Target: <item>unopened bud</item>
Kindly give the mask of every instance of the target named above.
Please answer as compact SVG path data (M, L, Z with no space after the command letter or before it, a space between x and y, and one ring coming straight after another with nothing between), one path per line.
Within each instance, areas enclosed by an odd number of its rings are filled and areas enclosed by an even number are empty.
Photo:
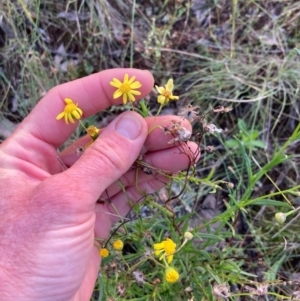
M275 218L278 223L283 224L286 220L286 214L281 212L279 212L275 214Z
M230 182L228 182L227 185L228 188L234 188L234 184Z
M184 238L187 240L192 240L193 238L193 234L190 232L185 232L184 234Z

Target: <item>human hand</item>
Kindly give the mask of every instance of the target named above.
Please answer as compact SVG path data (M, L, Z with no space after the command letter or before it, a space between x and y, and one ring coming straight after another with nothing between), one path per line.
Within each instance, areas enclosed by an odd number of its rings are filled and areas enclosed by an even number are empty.
M55 119L64 107L64 98L72 98L84 112L84 117L90 116L112 105L121 104L122 98L112 100L114 89L109 83L113 77L123 78L124 74L135 75L142 85L140 99L151 91L154 81L150 72L133 69L111 69L55 87L44 97L10 137L0 145L0 248L1 252L0 265L0 291L2 300L50 300L90 300L101 260L98 247L94 242L94 237L107 238L112 224L118 220L110 203L97 203L99 196L106 196L105 191L109 194L109 199L120 215L124 215L129 211L131 206L115 181L121 179L131 200L136 201L141 197L140 191L151 193L163 187L164 181L155 177L141 173L136 186L135 172L129 170L143 148L145 152L144 161L159 169L175 172L188 167L190 162L188 156L181 154L177 148L167 143L171 139L158 129L153 131L148 136L148 129L156 124L166 124L177 117L166 116L144 119L135 112L124 112L103 130L98 138L80 157L68 156L68 151L64 152L61 158L71 167L63 171L56 151L76 128L77 124L66 124ZM196 150L197 146L189 142L190 151ZM188 122L182 122L187 129L192 129Z

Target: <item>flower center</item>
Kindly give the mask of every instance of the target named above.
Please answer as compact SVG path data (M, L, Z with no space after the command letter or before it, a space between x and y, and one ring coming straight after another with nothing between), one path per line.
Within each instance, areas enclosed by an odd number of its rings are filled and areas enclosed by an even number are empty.
M121 87L120 86L120 90L124 93L131 91L130 90L130 85L126 83L123 83Z
M161 94L167 98L171 98L169 97L173 94L169 91L166 90Z
M66 104L64 111L68 113L71 113L77 109L77 106L74 104L68 104L67 106Z
M168 241L164 243L166 244L165 245L164 248L165 252L169 255L173 254L175 252L176 244L172 243L174 242Z

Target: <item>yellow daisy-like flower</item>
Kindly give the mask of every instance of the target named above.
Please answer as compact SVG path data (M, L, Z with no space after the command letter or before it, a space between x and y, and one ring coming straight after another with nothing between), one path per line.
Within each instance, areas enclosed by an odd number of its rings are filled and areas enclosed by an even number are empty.
M65 98L64 100L66 104L64 110L64 111L57 115L56 120L60 120L63 116L66 123L67 125L69 120L72 123L74 123L74 118L78 120L80 119L83 113L81 109L78 106L78 104L76 104L69 98Z
M179 98L178 96L174 96L172 92L174 87L173 80L174 79L169 79L165 87L158 87L156 84L156 89L160 95L159 95L157 99L158 103L162 104L162 105L166 104L171 100L178 100Z
M128 101L128 99L134 103L135 99L134 95L141 95L141 92L137 91L136 90L140 88L142 86L140 82L139 81L135 81L136 76L132 76L129 80L129 75L125 73L123 82L122 82L116 78L112 78L114 79L110 82L110 85L118 89L113 93L113 98L116 99L122 96L123 98L123 102L125 105Z
M154 252L156 256L158 256L162 253L163 253L159 259L161 260L162 258L166 257L168 263L172 262L173 258L173 254L174 254L176 249L176 245L171 239L167 238L167 239L159 243L155 243L154 246Z
M114 240L113 247L114 249L120 251L123 249L124 245L122 241L123 240L116 240L115 242Z
M86 130L87 134L91 137L93 141L95 141L99 135L99 129L96 127L92 125L93 126L89 126Z
M178 281L180 275L179 274L173 267L167 267L165 273L165 277L166 281L170 283L174 283Z
M99 255L104 258L108 257L109 256L109 252L107 248L101 248L99 252Z

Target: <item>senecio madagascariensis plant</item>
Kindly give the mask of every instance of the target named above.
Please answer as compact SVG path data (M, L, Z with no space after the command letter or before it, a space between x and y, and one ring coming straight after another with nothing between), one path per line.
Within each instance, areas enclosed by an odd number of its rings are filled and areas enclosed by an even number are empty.
M174 84L173 83L173 79L169 79L165 87L158 87L157 85L155 86L157 91L160 95L158 95L157 102L163 105L167 104L170 100L178 100L179 98L178 96L174 96L173 93Z
M56 120L60 120L63 116L66 123L67 125L69 121L72 123L74 123L74 118L78 120L82 117L83 112L82 111L78 106L78 104L75 104L72 99L68 98L65 98L64 100L66 104L64 109L61 113L57 115Z
M114 240L113 247L114 249L118 251L121 251L123 249L124 245L122 241L123 240L116 240L115 242Z
M128 74L125 74L124 77L123 82L116 78L112 78L114 79L110 82L110 85L118 89L113 93L113 98L116 99L122 96L123 100L124 105L125 104L129 101L133 102L136 100L134 96L135 95L141 95L141 92L136 90L142 87L142 85L139 81L135 81L136 76L132 76L130 79Z
M159 243L155 243L154 246L154 252L156 256L159 256L162 252L162 254L159 259L161 260L164 258L166 258L168 263L171 263L173 259L173 254L175 253L176 247L176 243L173 242L172 239L168 238L167 239Z

